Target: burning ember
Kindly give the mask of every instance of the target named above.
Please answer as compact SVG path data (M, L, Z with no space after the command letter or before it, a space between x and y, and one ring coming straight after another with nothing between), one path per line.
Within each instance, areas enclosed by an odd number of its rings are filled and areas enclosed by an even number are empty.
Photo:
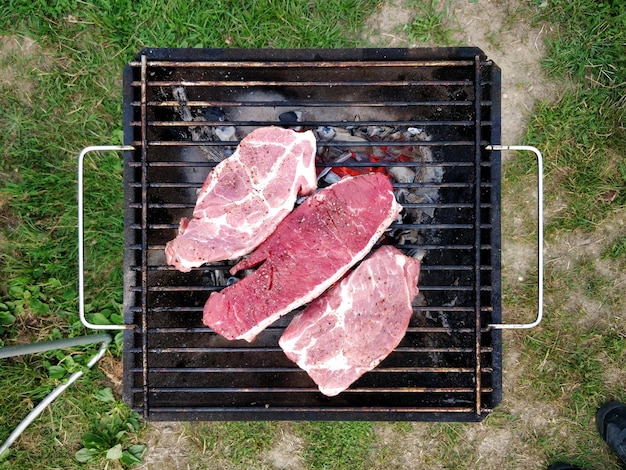
M232 154L238 141L251 131L253 127L236 125L245 114L247 121L275 122L296 130L313 130L319 143L316 161L318 169L318 183L321 188L334 183L344 177L377 172L385 173L394 185L396 198L404 208L397 223L416 225L430 222L434 216L434 206L439 201L438 184L442 181L444 169L435 164L432 148L424 143L433 139L425 130L417 127L358 124L359 119L345 117L346 126L333 125L317 126L310 123L318 122L320 110L315 108L304 111L281 106L245 106L229 108L201 108L188 106L187 92L183 86L175 86L169 92L179 104L177 110L181 121L199 123L181 131L180 139L198 142L221 142L233 145L206 145L192 146L185 149L185 158L191 161L197 161L198 157L217 163ZM395 229L391 227L386 235L386 243L402 245L416 245L425 243L418 228ZM251 94L244 96L249 102L259 102L271 99L279 104L285 98L275 93L260 92L255 95ZM425 254L413 248L407 253L420 258ZM169 91L163 90L164 96Z

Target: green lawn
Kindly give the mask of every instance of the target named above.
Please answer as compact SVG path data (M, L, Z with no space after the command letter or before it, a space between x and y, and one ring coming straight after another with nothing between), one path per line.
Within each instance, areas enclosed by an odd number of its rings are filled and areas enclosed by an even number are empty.
M556 410L555 425L535 432L508 401L483 424L394 425L387 427L374 423L206 423L185 425L192 468L211 468L205 457L211 455L226 468L249 468L269 465L259 456L286 435L296 442L308 468L401 468L402 453L418 434L425 443L435 439L424 460L439 468L464 468L464 463L481 461L471 438L477 428L488 435L513 434L521 452L530 452L546 464L557 458L570 458L583 467L617 468L615 460L598 442L593 425L594 410L608 398L626 398L622 370L626 370L624 275L626 264L626 229L617 222L626 210L626 102L626 5L617 1L527 1L531 21L553 24L544 66L553 79L567 83L563 97L553 104L538 104L524 140L543 149L546 159L547 244L550 260L546 269L546 319L540 328L523 335L505 336L506 347L519 348L519 364L520 371L512 397L525 395L536 401L538 408ZM0 68L0 345L83 335L85 331L77 318L76 165L78 151L88 144L121 143L121 69L143 47L363 47L362 24L381 2L370 0L285 1L216 0L211 2L165 1L8 0L0 6L0 32L3 36ZM101 370L89 371L29 428L0 463L0 468L85 468L121 467L139 462L148 430L107 388L112 385ZM113 323L120 321L123 277L122 167L119 155L103 154L86 161L87 313ZM67 374L84 367L96 348L75 348L0 362L0 440L4 440L25 414ZM416 17L406 19L412 39L449 41L442 18L450 2L410 1ZM503 185L507 194L519 194L532 185L533 161L521 154L505 166ZM536 291L531 286L505 286L505 309L532 312ZM599 239L597 250L570 254L569 265L556 255L570 237ZM501 457L502 468L523 468L522 454ZM109 360L118 361L121 355L118 339L109 349ZM588 320L589 306L598 306L598 318Z

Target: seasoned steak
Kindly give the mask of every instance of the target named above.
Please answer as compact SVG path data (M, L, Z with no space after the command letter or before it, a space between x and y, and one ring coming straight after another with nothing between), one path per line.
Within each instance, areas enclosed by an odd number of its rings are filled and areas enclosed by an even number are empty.
M418 294L417 284L420 268L420 261L406 256L394 247L383 246L361 264L338 284L316 299L305 309L295 316L279 340L279 344L289 358L305 370L325 395L332 396L339 394L365 373L374 368L394 350L404 336L412 314L412 300Z
M233 267L232 272L260 265L257 270L233 285L211 295L204 307L203 322L228 339L244 339L250 342L265 328L281 316L319 296L368 253L376 241L397 216L401 207L396 201L389 180L383 174L371 174L355 177L348 177L312 195L280 223L275 232L248 257Z
M311 194L317 187L315 167L316 140L311 131L300 133L276 127L263 127L255 130L242 140L233 155L217 165L208 176L198 196L191 221L183 217L180 223L178 236L166 245L166 262L181 271L186 272L205 263L238 258L249 253L260 244L272 233L283 218L291 212L298 195Z

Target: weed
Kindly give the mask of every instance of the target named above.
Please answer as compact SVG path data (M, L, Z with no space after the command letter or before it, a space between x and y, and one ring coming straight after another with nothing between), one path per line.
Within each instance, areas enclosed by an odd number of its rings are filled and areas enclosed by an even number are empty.
M91 428L93 432L107 434L111 438L114 429L118 442L109 439L113 447L118 444L125 444L128 440L125 434L120 434L119 418L127 428L130 422L134 430L126 429L126 433L134 432L138 416L131 414L126 406L113 398L109 388L93 393L102 377L96 369L88 369L86 364L94 355L94 346L85 346L66 350L53 350L41 354L21 356L3 361L3 372L0 378L0 386L5 394L2 401L3 412L0 416L0 440L4 440L12 429L23 419L30 408L39 402L72 373L82 371L86 373L47 409L48 419L38 418L22 435L2 464L0 468L69 468L77 444L88 430L88 424L96 416L102 417L98 425ZM53 329L49 336L53 339L64 337L58 329ZM111 406L109 413L101 414L102 407ZM20 446L28 450L20 451ZM45 456L45 464L40 453ZM131 462L130 457L126 457L126 461ZM94 452L92 457L98 457Z
M610 246L606 247L602 254L606 258L616 260L626 257L626 236L618 236L611 244Z
M406 6L417 9L417 13L412 22L407 25L405 29L411 41L418 43L434 43L442 45L450 45L453 43L452 36L452 30L447 26L446 21L450 14L450 0L446 0L442 3L437 0L422 1L412 0Z
M96 426L82 437L83 447L75 455L76 460L81 463L103 461L118 461L124 466L133 466L141 463L146 446L140 444L126 445L129 433L134 433L140 429L139 415L129 409L122 403L116 401L110 388L105 388L97 391L94 396L98 401L111 404L113 408L101 416Z
M4 334L9 326L15 323L16 318L10 311L10 307L5 303L0 303L0 335ZM0 340L0 347L4 344L0 338Z

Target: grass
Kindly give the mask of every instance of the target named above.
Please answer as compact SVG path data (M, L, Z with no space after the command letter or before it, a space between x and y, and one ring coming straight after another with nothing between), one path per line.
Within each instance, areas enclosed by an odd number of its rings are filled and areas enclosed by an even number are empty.
M612 244L605 249L603 255L613 260L626 259L626 235L621 235L616 238Z
M592 2L578 0L552 2L541 18L557 25L556 33L547 40L548 56L545 61L546 69L551 76L569 82L570 86L557 103L540 105L530 123L530 128L526 140L545 149L547 206L555 203L555 195L563 198L566 206L551 218L547 229L582 229L591 230L615 208L626 204L626 164L623 157L626 150L626 129L624 125L626 114L626 32L623 27L626 22L626 5L621 2Z
M290 457L296 461L299 457L307 464L307 468L318 470L337 469L368 468L372 463L373 432L371 423L351 422L305 422L280 424L273 422L219 422L196 425L188 425L188 433L195 449L194 465L198 468L211 468L211 464L217 467L252 468L267 460L267 452L274 447L282 434L290 450Z
M304 422L298 424L297 431L305 440L304 460L311 469L321 470L340 469L365 468L372 466L371 455L373 432L371 423L354 422L322 423L312 423Z
M555 195L562 197L565 207L551 217L547 229L592 229L616 207L622 206L626 201L624 186L626 179L626 165L622 159L624 145L618 117L619 106L603 89L570 91L555 105L541 104L532 122L527 140L535 142L545 151L546 163L546 190L548 207L555 203Z
M566 458L574 464L583 466L602 461L614 462L595 430L595 411L608 400L626 400L626 395L622 382L615 382L607 375L607 371L625 368L623 338L613 330L599 329L587 329L569 324L564 318L575 316L575 311L553 311L554 320L548 320L541 332L531 334L525 343L528 356L528 367L532 367L533 375L525 378L525 385L534 391L537 402L553 403L558 406L559 420L566 430L556 446L554 440L537 441L551 461Z
M624 232L611 231L610 219L626 206L626 185L624 109L626 82L624 46L626 39L623 26L626 21L626 8L622 2L590 2L578 0L552 2L538 16L556 26L556 31L547 41L546 71L555 79L566 83L566 91L554 104L540 103L531 121L526 141L543 149L545 158L547 223L545 233L552 247L565 237L597 240L604 247L599 250L582 250L569 256L566 266L562 259L549 265L546 283L546 319L542 328L531 333L524 342L527 366L537 373L524 378L525 386L535 391L538 400L557 404L562 421L569 431L558 447L551 442L539 442L550 460L567 460L582 467L603 461L615 466L613 458L597 436L594 423L595 409L610 399L626 399L623 381L615 372L625 368L623 313L626 306L621 294Z
M565 460L586 469L603 462L611 468L617 464L595 432L594 416L597 408L610 399L626 399L620 371L625 367L623 313L626 306L622 297L624 229L610 221L626 206L624 99L626 84L624 57L626 9L621 2L592 2L577 0L551 2L547 8L538 9L537 20L546 21L555 26L555 33L548 37L545 69L551 77L564 83L565 90L555 103L540 103L530 121L525 141L542 149L545 157L546 234L549 256L546 269L546 315L542 326L526 335L522 342L523 364L531 372L522 377L520 386L538 403L552 404L565 431L558 435L535 434L529 442L546 456L548 462ZM533 159L520 154L516 161L507 165L508 175L505 185L514 193L527 185L523 182L533 170ZM598 250L587 244L575 245L589 239L600 245ZM571 250L560 250L558 245L567 239Z
M276 440L278 427L277 423L267 422L218 422L189 427L189 433L192 437L191 439L195 446L197 456L194 465L198 468L211 468L211 465L220 466L217 462L237 468L249 468L253 467L264 450L271 447Z
M621 2L557 1L528 3L534 22L544 21L555 28L547 43L546 71L566 86L556 102L537 106L525 140L543 149L546 159L547 241L546 318L539 328L530 332L505 334L505 381L510 387L501 406L482 424L398 424L384 428L396 438L380 444L380 426L375 423L188 423L189 461L193 468L210 468L216 461L225 468L268 467L267 451L291 438L305 468L401 468L404 462L426 462L426 466L452 468L534 468L563 458L583 467L618 468L615 460L599 440L593 426L594 410L607 399L626 399L624 388L626 361L623 291L626 236L621 225L611 232L607 224L626 206L625 70L625 6ZM9 45L33 39L37 45L26 54L4 43L0 60L0 336L3 345L85 334L76 314L76 159L79 150L87 144L118 143L121 130L120 70L143 46L240 47L358 47L364 18L379 6L375 0L330 0L323 2L218 0L206 3L173 1L160 3L156 13L154 1L13 0L0 5L0 33L13 35ZM107 391L108 379L97 369L88 372L32 425L0 464L3 468L120 468L134 463L125 451L140 460L140 446L148 430L137 429L134 415ZM86 161L87 310L90 317L118 323L122 296L122 214L121 167L118 154L101 154ZM23 415L70 372L82 368L96 349L88 347L5 360L0 365L0 440L4 440ZM520 245L532 244L534 222L517 195L527 193L534 183L534 159L521 154L506 165L503 185L525 236L509 231L505 235ZM412 41L449 44L451 35L444 22L448 1L409 2L418 12L406 29ZM517 318L533 312L536 292L531 274L522 283L505 282L505 314ZM600 244L596 251L581 243L559 253L559 241L589 236ZM120 360L119 337L108 353ZM82 455L91 459L83 465L75 456L84 448ZM510 441L509 454L497 453Z
M418 11L410 23L406 25L405 30L409 38L413 43L422 44L452 45L454 41L452 38L453 31L447 26L446 22L450 15L450 10L451 0L446 0L442 2L435 0L421 1L419 0L412 0L407 2L408 7L413 8Z

